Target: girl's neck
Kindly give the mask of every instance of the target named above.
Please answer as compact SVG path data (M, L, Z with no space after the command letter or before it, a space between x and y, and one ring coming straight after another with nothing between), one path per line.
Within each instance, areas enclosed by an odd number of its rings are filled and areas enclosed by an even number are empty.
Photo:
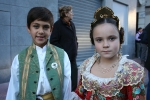
M110 58L108 58L100 57L99 62L99 64L106 65L108 65L116 63L119 59L118 55L116 55Z

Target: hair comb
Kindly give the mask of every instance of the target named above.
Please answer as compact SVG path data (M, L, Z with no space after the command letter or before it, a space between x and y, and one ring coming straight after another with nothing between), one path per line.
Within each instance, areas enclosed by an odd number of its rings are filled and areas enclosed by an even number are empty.
M114 13L110 8L106 7L101 7L97 9L94 14L94 18L95 20L90 24L92 25L100 19L107 18L111 18L115 20L118 28L119 28L119 18L116 16L114 16Z

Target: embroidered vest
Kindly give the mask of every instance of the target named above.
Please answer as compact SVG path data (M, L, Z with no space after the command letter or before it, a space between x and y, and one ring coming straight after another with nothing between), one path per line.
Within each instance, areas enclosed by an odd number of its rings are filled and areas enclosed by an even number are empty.
M34 43L33 45L27 48L20 53L18 57L19 61L19 100L36 100L36 93L38 85L40 69L38 59L37 53L35 47ZM54 95L54 99L57 100L62 100L62 89L63 85L64 67L64 51L61 49L48 43L46 53L45 63L46 69L46 73L48 80L50 84L52 94ZM52 63L57 63L57 68L52 68Z

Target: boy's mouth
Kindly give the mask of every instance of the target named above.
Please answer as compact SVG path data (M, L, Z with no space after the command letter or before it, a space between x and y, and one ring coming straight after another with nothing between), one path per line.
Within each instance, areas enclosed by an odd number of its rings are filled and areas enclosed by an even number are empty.
M41 39L45 38L43 37L45 36L36 36L36 38Z

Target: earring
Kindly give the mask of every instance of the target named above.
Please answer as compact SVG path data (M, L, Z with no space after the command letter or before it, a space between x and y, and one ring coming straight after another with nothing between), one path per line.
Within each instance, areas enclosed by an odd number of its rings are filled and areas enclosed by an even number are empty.
M120 48L118 53L118 57L121 57L122 55L122 45L120 45Z
M94 50L94 54L98 53L97 52L95 48Z

